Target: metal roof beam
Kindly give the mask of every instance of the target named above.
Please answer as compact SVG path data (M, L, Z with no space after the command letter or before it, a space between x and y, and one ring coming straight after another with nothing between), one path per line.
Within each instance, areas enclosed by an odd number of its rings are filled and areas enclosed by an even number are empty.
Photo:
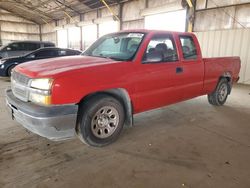
M28 18L24 16L23 15L16 12L11 9L8 9L0 5L0 8L4 10L9 12L18 17L20 17L24 19L28 20L34 23L35 24L41 25L40 24L40 23L33 19Z
M78 14L82 14L81 13L70 6L64 3L59 0L54 0L59 3L60 3L60 4L65 6L67 8L73 11Z
M32 10L30 11L37 15L38 13L38 15L42 14L42 16L46 17L52 20L54 19L49 15L38 9L36 11L34 6L29 6L25 3L19 3L19 1L17 0L13 0L17 3L16 4L20 5L19 4L23 6L24 6L24 7L29 9L29 11Z

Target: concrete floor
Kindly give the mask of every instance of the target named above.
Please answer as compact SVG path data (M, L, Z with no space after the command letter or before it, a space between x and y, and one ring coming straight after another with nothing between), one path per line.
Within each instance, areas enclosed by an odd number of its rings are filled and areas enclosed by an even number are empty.
M208 104L206 97L201 97L157 110L135 116L135 126L124 130L118 141L113 144L103 148L88 147L76 139L60 142L53 142L28 132L21 126L11 120L6 111L5 104L4 89L11 84L6 80L0 78L0 187L79 187L116 187L135 188L146 187L163 187L176 188L180 187L195 188L250 188L250 182L250 86L236 85L225 106L221 107L214 107Z

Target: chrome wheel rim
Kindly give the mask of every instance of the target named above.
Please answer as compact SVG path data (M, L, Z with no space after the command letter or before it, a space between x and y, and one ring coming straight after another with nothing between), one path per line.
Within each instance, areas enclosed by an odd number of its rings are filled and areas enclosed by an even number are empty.
M106 138L110 136L114 133L118 126L119 122L119 114L117 110L114 107L110 106L106 106L101 108L95 113L95 114L92 119L91 124L91 129L93 134L98 138L102 138L102 139Z
M228 88L226 84L225 83L221 85L218 92L218 97L220 101L224 101L226 99L228 92Z

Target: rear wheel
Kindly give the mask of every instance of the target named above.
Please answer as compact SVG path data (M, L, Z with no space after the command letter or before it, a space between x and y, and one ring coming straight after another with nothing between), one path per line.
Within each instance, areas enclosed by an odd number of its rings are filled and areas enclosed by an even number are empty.
M215 90L210 94L208 94L208 100L210 104L214 105L219 106L223 105L226 101L230 90L230 87L227 79L226 78L222 78L218 83L218 84Z
M80 107L78 123L77 124L77 133L81 141L82 141L88 145L100 147L111 143L115 141L121 133L124 123L125 114L123 106L119 101L112 97L108 95L99 95L92 98Z

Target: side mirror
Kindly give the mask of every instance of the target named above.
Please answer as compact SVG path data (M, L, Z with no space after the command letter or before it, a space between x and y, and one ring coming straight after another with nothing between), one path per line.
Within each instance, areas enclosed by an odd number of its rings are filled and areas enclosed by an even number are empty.
M163 55L161 52L155 51L154 52L150 52L146 54L145 55L143 61L143 63L153 63L162 62L164 60Z

